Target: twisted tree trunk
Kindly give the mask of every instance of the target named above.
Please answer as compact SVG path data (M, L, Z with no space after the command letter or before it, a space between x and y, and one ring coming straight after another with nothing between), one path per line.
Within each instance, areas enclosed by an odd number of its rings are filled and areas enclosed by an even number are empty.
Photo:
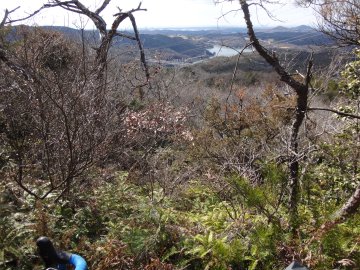
M297 216L298 212L299 190L299 133L307 110L308 102L309 83L311 79L312 57L308 64L307 73L304 79L304 82L300 82L294 79L285 69L280 63L275 53L268 50L261 45L255 33L250 16L249 5L246 0L239 0L244 16L245 21L247 26L248 34L251 43L255 49L274 69L280 77L280 80L287 84L293 89L297 96L297 105L295 111L295 118L292 126L290 142L290 151L288 167L290 171L289 182L290 191L289 202L289 210L291 219L290 222L291 230L295 233L298 227Z

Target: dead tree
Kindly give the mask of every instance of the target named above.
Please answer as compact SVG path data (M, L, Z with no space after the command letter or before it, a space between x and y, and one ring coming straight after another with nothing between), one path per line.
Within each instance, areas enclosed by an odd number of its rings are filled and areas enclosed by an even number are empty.
M141 1L138 7L125 12L120 9L118 13L114 14L115 19L114 19L109 30L107 29L107 25L100 13L107 7L111 0L104 0L100 7L93 12L78 0L65 1L53 0L49 0L49 3L44 5L42 8L60 7L66 10L87 16L95 25L101 36L100 44L96 50L95 66L99 82L104 83L107 61L109 49L110 49L113 39L117 36L128 38L137 41L140 53L140 57L145 73L147 81L149 80L150 76L147 65L143 47L140 38L135 18L133 13L139 11L147 11L141 8ZM117 29L123 21L128 18L131 20L134 32L134 37L120 33Z
M149 81L150 75L142 43L140 37L135 18L133 14L138 11L146 11L146 9L141 8L141 1L136 8L126 11L119 10L114 16L115 17L109 30L104 19L100 14L109 4L112 0L104 0L102 4L93 12L78 0L63 1L57 0L49 0L48 4L45 4L39 9L35 11L27 17L14 20L9 19L8 15L16 10L17 8L10 11L6 10L4 18L1 23L0 27L6 24L9 24L27 19L42 11L44 9L56 7L60 7L68 11L87 16L95 25L100 34L100 41L98 46L96 49L96 57L94 62L95 72L99 82L106 84L104 81L106 77L106 69L108 57L108 53L114 38L118 36L127 38L136 41L140 52L140 59L145 73L146 79L145 85ZM120 24L129 17L134 31L134 36L124 34L118 31Z
M263 47L255 33L250 15L249 6L254 5L262 5L261 0L259 4L253 3L249 3L245 0L239 0L246 24L247 28L247 33L252 44L252 45L259 54L262 57L272 66L279 76L281 80L292 88L296 95L296 99L295 118L292 124L290 142L290 153L288 159L288 165L290 173L289 180L290 191L289 202L289 208L291 220L291 228L294 233L298 226L297 218L299 197L299 137L300 129L302 125L307 111L308 101L308 96L312 74L311 70L313 65L312 56L309 61L307 67L306 75L303 76L303 81L296 80L280 63L275 53L272 52Z

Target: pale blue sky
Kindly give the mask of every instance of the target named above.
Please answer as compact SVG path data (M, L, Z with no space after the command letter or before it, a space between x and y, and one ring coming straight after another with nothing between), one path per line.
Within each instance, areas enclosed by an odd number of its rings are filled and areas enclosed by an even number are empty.
M240 12L228 14L225 18L221 17L228 12L239 8L238 1L229 2L215 5L213 0L142 0L142 7L148 10L145 12L137 12L135 15L139 28L191 27L220 26L244 26L243 17ZM253 24L261 26L294 26L304 24L311 25L315 25L315 19L311 9L304 9L296 7L292 0L282 1L284 5L273 5L268 7L279 21L275 21L268 18L266 14L260 10L252 12ZM88 29L94 28L92 24L87 18L80 19L79 15L67 12L60 8L46 9L27 22L27 24L50 25L56 25L72 27L77 27L84 23ZM23 16L26 12L29 13L40 7L48 1L45 0L0 0L0 11L4 11L6 8L11 9L18 6L22 6L16 13L12 14L12 18L17 18ZM109 25L112 19L112 15L117 12L117 6L120 6L124 11L136 7L140 1L132 0L112 0L108 8L102 13ZM102 0L83 0L80 2L89 7L94 7L102 3ZM124 24L123 27L129 27L129 24Z

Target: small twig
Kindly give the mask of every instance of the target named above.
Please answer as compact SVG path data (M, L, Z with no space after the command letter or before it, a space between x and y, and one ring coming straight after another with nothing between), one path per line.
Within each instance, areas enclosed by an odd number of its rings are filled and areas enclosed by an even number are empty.
M46 8L45 5L43 6L37 10L25 17L18 19L12 20L8 18L8 15L16 10L20 8L20 6L10 11L8 11L7 18L4 18L5 22L4 20L4 26L5 24L9 24L22 21L26 20L34 16L38 13L43 9ZM3 25L0 25L1 28ZM8 19L8 21L5 20ZM6 10L5 13L6 15Z
M226 121L228 106L228 102L231 95L232 95L234 83L238 67L238 66L240 59L241 56L246 49L252 45L252 42L247 44L241 49L243 50L239 51L237 49L229 47L232 49L238 52L238 55L235 67L234 68L232 76L230 90L228 95L226 99L225 116L225 123ZM227 47L229 46L224 46Z

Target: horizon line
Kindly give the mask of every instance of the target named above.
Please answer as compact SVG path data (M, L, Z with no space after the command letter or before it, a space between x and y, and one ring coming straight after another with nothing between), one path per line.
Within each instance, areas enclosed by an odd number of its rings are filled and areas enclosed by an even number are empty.
M207 31L205 30L227 29L246 29L246 26L223 26L225 25L218 26L214 26L208 25L210 26L171 26L167 27L157 26L143 27L139 27L139 30L150 30L148 31L157 30L202 30ZM293 28L306 27L314 29L315 28L310 25L305 24L301 24L299 25L295 25L285 26L281 25L273 26L254 26L254 28L261 29L269 29L280 28L289 29ZM72 29L77 30L81 29L82 28L70 27L72 26L54 25L32 25L20 24L14 26L25 25L31 27L60 27ZM93 30L97 30L95 26L93 29L87 28L83 29L89 31ZM132 30L134 30L130 27L125 27L128 28ZM129 31L127 30L125 29L125 31Z

